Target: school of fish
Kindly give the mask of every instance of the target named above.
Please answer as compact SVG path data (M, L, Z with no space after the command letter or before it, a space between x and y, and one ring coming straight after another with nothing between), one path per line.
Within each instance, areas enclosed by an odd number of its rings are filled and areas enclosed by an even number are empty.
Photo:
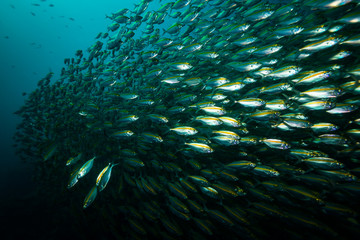
M360 0L307 0L285 1L235 0L190 0L162 1L142 0L132 9L122 9L108 16L111 22L106 32L98 34L94 44L85 51L78 50L73 58L65 59L59 80L51 80L54 73L50 73L39 81L38 88L29 94L23 107L15 113L22 118L15 135L17 152L21 158L36 165L41 184L50 184L54 178L74 196L80 194L83 200L75 206L86 211L108 208L106 215L102 220L115 239L340 239L353 239L360 234L359 214L360 178L360 57ZM159 9L151 10L151 4L161 4Z

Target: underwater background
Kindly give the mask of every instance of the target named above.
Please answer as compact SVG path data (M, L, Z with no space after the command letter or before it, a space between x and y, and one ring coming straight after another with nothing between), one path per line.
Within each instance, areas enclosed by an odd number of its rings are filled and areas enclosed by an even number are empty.
M0 4L0 27L1 31L0 42L1 57L0 70L1 76L0 87L1 107L2 111L1 116L1 146L0 191L1 199L0 210L1 222L0 227L6 239L18 239L23 236L32 239L61 239L61 232L70 230L64 225L58 227L52 220L57 212L57 208L49 205L44 198L37 194L35 184L32 179L33 174L36 174L31 164L24 164L15 153L13 137L17 125L21 120L13 114L23 104L26 97L21 94L32 92L37 86L37 82L50 71L54 72L55 76L59 77L60 71L63 66L64 59L73 55L79 49L85 49L91 45L98 32L103 31L110 21L104 17L121 8L132 8L137 1L127 1L105 0L101 1L71 0L49 0L45 1L35 0L2 0ZM72 238L80 237L76 232L72 232ZM69 236L67 232L62 234Z
M66 0L3 0L0 4L0 66L1 116L0 227L3 239L90 239L305 239L355 239L359 234L360 186L359 182L360 94L359 80L360 12L359 1L343 0L266 1L254 0L162 0L104 1Z

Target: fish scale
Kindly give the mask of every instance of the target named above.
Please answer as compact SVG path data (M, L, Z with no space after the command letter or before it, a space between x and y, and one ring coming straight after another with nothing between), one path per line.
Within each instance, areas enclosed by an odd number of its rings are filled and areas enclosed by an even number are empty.
M355 203L359 197L359 153L358 149L359 129L359 56L359 0L316 0L281 1L250 0L240 1L196 0L158 1L142 0L131 10L121 10L108 16L111 22L106 33L97 35L96 42L83 53L78 51L72 64L67 58L59 80L52 80L53 72L39 80L38 88L28 95L24 106L15 113L23 118L14 137L20 157L35 164L37 177L46 189L52 189L55 200L62 197L73 209L82 207L69 197L91 189L83 203L84 211L96 213L109 235L133 239L141 238L158 239L167 238L198 239L211 237L218 239L276 239L356 239L360 226L357 219L360 209ZM67 187L71 188L80 180L78 188L66 195L49 185L56 180L63 184L65 175L70 178ZM97 181L90 172L93 167L99 173ZM83 162L90 156L96 156L96 161Z

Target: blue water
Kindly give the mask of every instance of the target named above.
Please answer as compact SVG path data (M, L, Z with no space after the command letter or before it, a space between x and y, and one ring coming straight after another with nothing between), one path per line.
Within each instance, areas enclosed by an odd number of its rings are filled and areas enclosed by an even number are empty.
M55 226L50 224L49 220L57 210L34 192L34 184L31 177L34 173L31 165L22 163L14 152L12 137L20 120L13 114L24 102L23 92L29 93L35 89L38 81L50 71L55 72L54 79L58 77L63 64L64 58L72 57L78 49L85 50L95 42L94 38L100 32L105 32L107 26L112 22L104 17L122 8L132 9L137 1L111 0L94 1L84 0L1 0L0 5L0 89L1 129L0 190L0 225L1 239L17 239L24 237L28 239L54 239L57 231ZM37 3L41 6L33 6Z

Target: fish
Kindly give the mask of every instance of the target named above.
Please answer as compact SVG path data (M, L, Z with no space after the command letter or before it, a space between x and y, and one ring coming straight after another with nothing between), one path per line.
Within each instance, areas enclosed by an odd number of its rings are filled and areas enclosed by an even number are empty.
M336 160L331 158L323 157L312 157L314 158L303 159L301 160L305 163L315 168L326 169L339 169L344 167L344 165Z
M295 75L301 71L301 68L297 66L293 65L289 66L282 67L271 72L268 76L276 79L277 78L287 78Z
M66 165L67 166L73 165L74 164L80 160L82 156L82 153L77 154L75 157L71 157L67 160Z
M282 149L289 149L290 147L290 145L284 141L279 139L263 139L262 142L264 142L267 146L271 148Z
M78 181L79 180L78 175L78 173L79 169L77 169L73 171L70 175L70 176L67 187L69 189L73 187Z
M284 186L285 191L289 192L289 194L299 199L300 200L307 201L311 201L317 204L323 205L324 203L324 201L317 196L319 194L311 192L299 186Z
M111 172L113 167L119 164L115 164L109 163L108 166L103 169L99 174L96 180L96 187L98 188L98 192L101 192L107 185L111 176Z
M322 50L335 46L337 44L342 42L343 40L344 39L340 36L331 36L324 39L317 41L313 43L308 44L298 50L301 51L316 52Z
M47 161L52 157L53 157L55 153L57 150L57 144L55 143L51 143L48 147L43 157L43 161Z
M73 56L67 56L61 69L44 74L33 89L23 96L24 103L15 113L19 120L14 137L16 153L21 159L34 166L33 176L37 181L36 188L50 192L45 201L69 203L63 208L80 220L74 229L85 238L92 238L106 231L106 238L153 239L310 239L354 239L358 236L360 207L356 203L359 197L360 82L359 53L359 0L304 0L300 1L224 0L139 0L132 8L116 9L105 16L108 22L96 35L92 43L77 50ZM102 224L90 224L93 215ZM87 194L81 205L82 194Z
M80 168L77 173L77 178L79 179L83 177L92 169L94 161L96 157L94 157L92 158L83 164Z
M184 144L188 146L192 149L201 153L212 153L214 151L211 147L206 144L202 143L186 143Z
M187 126L180 126L182 127L171 128L170 131L173 131L180 135L188 136L193 135L194 135L199 132L195 129L195 128Z
M242 106L256 108L254 107L259 107L264 106L266 102L263 100L259 98L243 98L245 99L241 99L235 102L241 104Z
M90 191L87 196L86 196L84 200L83 207L84 209L88 207L92 204L96 197L98 192L98 190L97 186L94 186Z

